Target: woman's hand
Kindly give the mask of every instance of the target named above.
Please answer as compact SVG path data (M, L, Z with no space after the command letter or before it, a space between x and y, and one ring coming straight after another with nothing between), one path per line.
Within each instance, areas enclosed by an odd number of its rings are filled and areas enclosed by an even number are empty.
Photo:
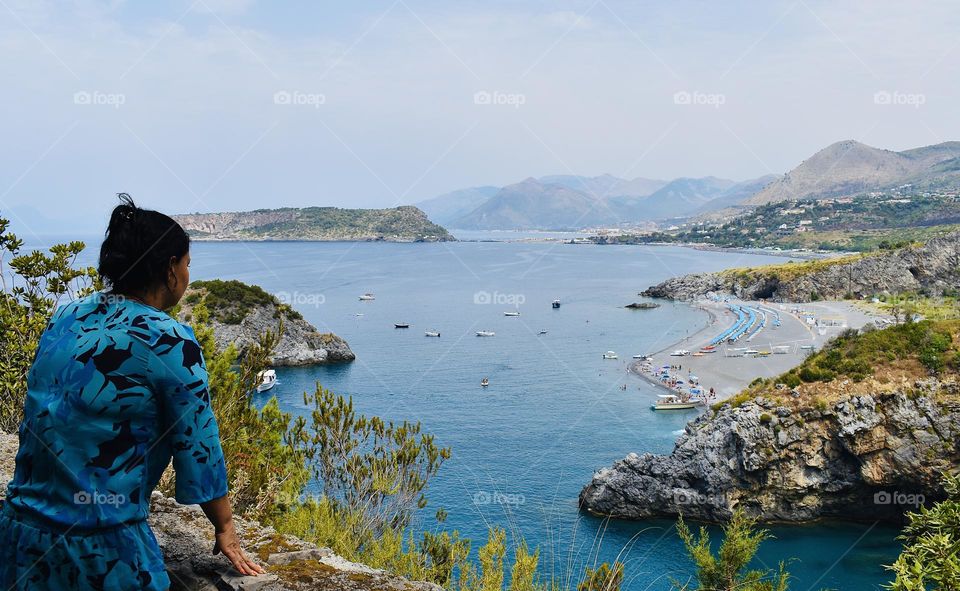
M248 557L242 549L235 529L231 520L222 530L218 528L215 533L216 542L213 551L214 555L221 553L230 560L236 570L244 575L253 576L263 574L265 570Z
M232 511L227 495L201 504L202 509L210 521L214 525L216 542L213 551L214 555L221 553L230 560L236 570L246 576L264 574L265 570L250 559L246 555L241 547L232 518Z

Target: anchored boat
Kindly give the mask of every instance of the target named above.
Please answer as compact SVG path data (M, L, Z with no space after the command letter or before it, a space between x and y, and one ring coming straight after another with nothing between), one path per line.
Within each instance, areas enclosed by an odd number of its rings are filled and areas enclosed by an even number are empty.
M653 410L682 410L695 408L698 404L698 402L690 399L685 400L679 396L668 394L658 395L658 401L650 407Z
M277 379L275 370L270 369L259 372L258 377L260 381L256 389L258 393L270 390L276 385Z

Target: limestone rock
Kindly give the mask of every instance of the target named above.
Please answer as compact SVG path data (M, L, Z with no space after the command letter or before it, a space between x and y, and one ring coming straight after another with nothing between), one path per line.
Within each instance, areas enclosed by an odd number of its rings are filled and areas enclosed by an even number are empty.
M928 503L942 497L941 474L960 465L960 405L935 388L929 392L897 392L851 397L838 402L831 413L808 407L778 410L774 417L766 410L768 400L756 399L734 407L728 403L695 419L680 437L671 455L632 454L597 473L580 494L581 508L596 514L632 519L679 515L706 521L724 521L737 506L763 521L802 522L826 517L854 519L899 519L904 511L918 508L897 503L906 495L922 495Z

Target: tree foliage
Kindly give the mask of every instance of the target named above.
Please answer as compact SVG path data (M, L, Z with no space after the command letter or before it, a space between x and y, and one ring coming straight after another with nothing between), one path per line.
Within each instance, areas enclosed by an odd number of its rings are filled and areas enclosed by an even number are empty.
M677 530L688 554L696 566L696 588L675 581L674 588L684 591L695 589L702 591L787 591L789 575L786 571L785 564L781 562L777 571L749 569L749 565L763 541L770 538L769 531L756 528L756 520L746 515L741 509L736 509L730 521L723 527L724 539L715 555L711 549L710 538L706 528L701 526L698 537L693 534L681 517L677 524Z
M910 520L901 537L905 544L903 551L894 564L888 567L897 576L889 588L895 591L960 591L960 475L947 475L944 482L947 498L930 508L922 507L919 512L907 514Z
M15 432L22 418L23 406L26 393L26 377L34 358L39 339L58 304L63 301L85 296L101 286L94 268L74 268L77 255L86 247L79 241L51 246L48 254L38 250L24 253L22 240L8 230L10 221L0 218L0 431Z

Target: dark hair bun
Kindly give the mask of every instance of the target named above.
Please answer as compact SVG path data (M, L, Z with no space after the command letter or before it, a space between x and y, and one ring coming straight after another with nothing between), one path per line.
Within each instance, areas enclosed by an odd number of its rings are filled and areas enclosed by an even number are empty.
M139 208L127 193L119 193L120 204L113 209L100 253L98 271L115 293L139 294L165 284L171 259L180 259L188 253L190 238L178 223L168 216L158 212Z

